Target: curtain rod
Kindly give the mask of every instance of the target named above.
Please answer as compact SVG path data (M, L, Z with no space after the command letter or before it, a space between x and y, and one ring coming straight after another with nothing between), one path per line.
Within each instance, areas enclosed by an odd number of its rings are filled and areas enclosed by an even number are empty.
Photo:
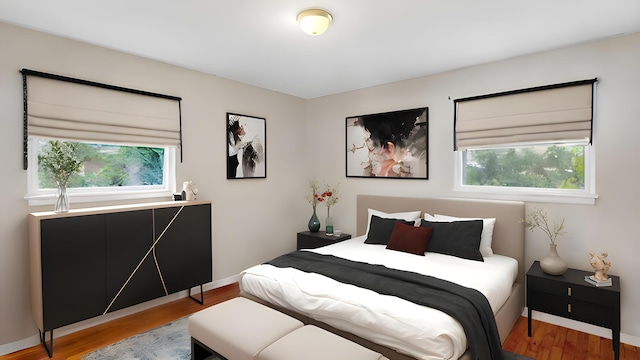
M575 81L557 84L546 85L535 87L528 88L524 89L513 90L502 92L490 94L474 96L465 98L453 99L454 103L495 97L529 92L559 88L573 86L577 86L581 85L592 84L599 80L596 78L592 79Z
M79 84L103 88L111 90L121 91L131 93L167 99L179 101L183 100L179 97L134 89L112 85L92 81L75 78L54 74L32 70L23 68L20 72L24 75L29 75L63 81Z

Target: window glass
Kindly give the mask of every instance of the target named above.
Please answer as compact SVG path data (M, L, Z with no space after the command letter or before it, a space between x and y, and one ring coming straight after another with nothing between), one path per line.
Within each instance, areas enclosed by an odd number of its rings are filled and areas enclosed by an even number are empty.
M462 184L467 185L532 188L555 189L585 189L585 145L542 144L540 145L471 150L463 151L463 173Z
M76 157L82 162L79 171L70 177L67 185L69 196L76 202L127 199L143 197L171 196L175 187L175 148L154 147L75 142L76 148ZM52 197L55 192L56 183L39 161L39 156L49 140L40 138L30 138L28 175L29 183L27 197L32 205L48 203L42 197ZM123 197L122 194L130 194Z
M80 170L69 178L68 188L107 187L140 186L146 186L163 185L164 173L164 148L140 147L103 144L95 144L76 142L76 156L81 162ZM42 166L39 160L38 165L38 189L56 188L56 185L51 176ZM37 145L39 156L47 140L38 140Z

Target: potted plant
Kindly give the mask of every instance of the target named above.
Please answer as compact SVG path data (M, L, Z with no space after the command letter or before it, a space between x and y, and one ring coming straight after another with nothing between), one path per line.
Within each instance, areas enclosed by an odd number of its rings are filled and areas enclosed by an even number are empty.
M79 170L82 163L76 154L77 144L72 142L53 140L47 143L38 157L38 161L45 171L50 174L57 186L56 200L54 210L56 212L68 212L69 208L69 203L67 191L67 186L69 178Z

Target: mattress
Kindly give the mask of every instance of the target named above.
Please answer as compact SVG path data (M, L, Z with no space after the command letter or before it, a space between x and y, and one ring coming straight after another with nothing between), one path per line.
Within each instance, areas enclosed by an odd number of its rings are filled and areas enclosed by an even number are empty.
M242 272L240 283L241 290L271 303L287 308L363 338L419 359L458 359L467 349L466 337L461 326L456 320L440 311L415 304L393 296L381 295L372 291L341 283L318 274L304 272L290 268L279 268L261 263ZM484 294L495 314L509 296L517 275L518 265L515 259L499 255L486 256L483 262L475 261L429 252L421 256L386 249L384 245L364 244L365 235L335 244L309 251L341 257L350 260L382 265L392 268L433 276L475 289Z

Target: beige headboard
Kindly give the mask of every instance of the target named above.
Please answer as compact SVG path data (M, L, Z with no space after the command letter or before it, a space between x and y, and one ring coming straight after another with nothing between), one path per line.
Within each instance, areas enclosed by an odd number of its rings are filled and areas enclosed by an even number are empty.
M518 260L519 268L517 282L524 284L524 242L525 230L524 225L521 221L525 215L525 207L523 202L448 198L415 198L365 195L359 194L357 198L357 234L362 236L366 232L369 208L389 213L411 211L419 211L431 214L438 214L463 217L497 218L493 235L492 248L494 253L511 257Z

